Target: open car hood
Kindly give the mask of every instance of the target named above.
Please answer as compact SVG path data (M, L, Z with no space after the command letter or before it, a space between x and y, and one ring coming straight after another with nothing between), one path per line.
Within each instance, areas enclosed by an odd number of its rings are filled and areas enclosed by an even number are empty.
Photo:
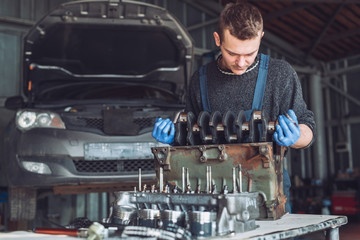
M178 21L164 9L153 5L132 1L106 0L66 2L52 11L38 22L25 37L23 64L24 92L30 101L41 100L41 94L49 88L54 89L64 83L68 86L73 82L77 84L81 83L94 82L98 83L102 81L117 83L125 82L135 84L151 84L157 87L161 87L182 99L188 81L192 72L193 54L193 45L192 40L188 33Z

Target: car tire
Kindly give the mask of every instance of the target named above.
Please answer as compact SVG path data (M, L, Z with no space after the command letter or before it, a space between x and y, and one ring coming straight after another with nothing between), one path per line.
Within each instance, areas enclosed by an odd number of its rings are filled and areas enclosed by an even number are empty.
M30 220L31 220L35 219L36 213L36 197L37 193L36 189L32 188L18 187L9 187L8 192L9 190L9 198L10 216L9 216L11 221Z

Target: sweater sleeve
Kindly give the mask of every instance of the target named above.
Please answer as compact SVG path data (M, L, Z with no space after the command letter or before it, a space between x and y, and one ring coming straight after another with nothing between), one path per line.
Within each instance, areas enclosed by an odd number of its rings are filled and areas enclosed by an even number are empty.
M311 129L313 133L313 138L311 142L307 147L311 146L316 136L316 124L314 119L314 115L312 111L308 109L307 105L303 97L301 85L297 74L293 68L289 65L290 70L288 76L285 80L284 87L281 95L280 104L280 111L283 115L289 109L293 109L297 117L298 123L307 125Z

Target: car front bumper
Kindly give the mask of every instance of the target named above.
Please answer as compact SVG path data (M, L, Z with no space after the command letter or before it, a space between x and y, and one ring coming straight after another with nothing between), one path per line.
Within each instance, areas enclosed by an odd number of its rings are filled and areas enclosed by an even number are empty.
M142 168L142 175L141 177L143 182L155 182L155 171L153 167L154 158L148 154L152 150L149 148L145 155L137 154L134 159L124 158L120 152L111 153L107 152L96 154L96 151L103 151L100 149L93 149L93 151L85 151L86 147L93 146L109 146L105 151L110 151L115 150L110 146L133 145L138 145L143 143L147 146L158 145L149 133L136 136L105 136L92 133L57 129L34 129L27 132L23 132L13 129L12 133L5 137L5 143L6 175L11 186L33 186L37 187L73 184L109 183L134 184L136 187L138 180L138 168ZM50 170L51 174L41 174L29 171L24 166L23 162L38 163L44 163ZM116 155L120 156L116 160Z

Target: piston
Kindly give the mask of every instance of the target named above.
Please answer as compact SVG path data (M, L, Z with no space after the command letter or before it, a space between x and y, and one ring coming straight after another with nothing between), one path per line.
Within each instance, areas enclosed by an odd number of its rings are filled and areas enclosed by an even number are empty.
M138 222L139 220L139 225L142 226L156 228L158 227L158 223L160 214L160 210L156 209L142 209L140 210L139 211L139 217Z
M217 216L216 212L202 211L193 211L189 213L190 227L190 231L192 235L197 237L198 238L202 238L209 237L215 235L216 229L216 216Z
M160 216L159 227L163 227L161 228L166 229L169 227L167 226L176 225L185 228L186 226L185 216L185 212L181 211L169 210L164 210L160 211Z
M131 206L118 206L114 208L113 213L113 222L117 224L124 225L132 225L136 224L137 216L137 209Z

